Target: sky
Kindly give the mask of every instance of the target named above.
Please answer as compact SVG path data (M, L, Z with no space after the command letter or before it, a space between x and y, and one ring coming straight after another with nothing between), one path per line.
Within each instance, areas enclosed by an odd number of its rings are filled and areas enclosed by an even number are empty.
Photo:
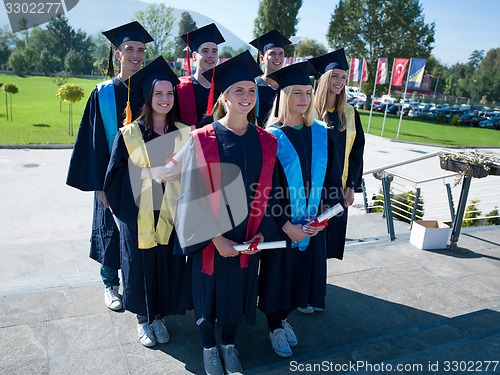
M435 22L435 42L432 54L443 64L450 66L458 62L463 63L467 62L471 53L475 50L482 50L486 53L489 49L500 47L500 34L498 26L500 11L500 0L419 0L423 7L425 23ZM254 40L253 30L259 4L259 0L248 0L244 1L232 0L161 0L166 4L175 8L192 10L211 18L218 23L230 30L244 41ZM325 35L328 29L331 16L339 0L304 0L298 16L300 19L296 35L314 39L328 47ZM142 0L151 3L160 2L157 0Z

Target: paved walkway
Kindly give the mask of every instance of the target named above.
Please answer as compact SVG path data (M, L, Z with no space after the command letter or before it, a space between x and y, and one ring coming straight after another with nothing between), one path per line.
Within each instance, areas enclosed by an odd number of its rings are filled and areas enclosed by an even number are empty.
M384 234L384 222L380 214L356 215L355 209L350 217L347 248L344 261L330 260L328 266L327 308L325 312L306 316L294 311L289 319L300 341L291 359L279 359L270 348L265 318L259 313L256 327L241 326L236 345L246 374L285 374L308 370L312 373L375 373L418 374L469 373L473 370L488 374L500 373L500 227L463 228L458 251L423 251L408 243L409 232L401 229L395 242L388 242ZM70 150L0 150L0 280L0 374L203 374L201 342L191 314L166 319L172 342L148 349L137 343L135 317L127 312L111 312L104 305L98 265L87 257L92 195L65 186L64 182Z

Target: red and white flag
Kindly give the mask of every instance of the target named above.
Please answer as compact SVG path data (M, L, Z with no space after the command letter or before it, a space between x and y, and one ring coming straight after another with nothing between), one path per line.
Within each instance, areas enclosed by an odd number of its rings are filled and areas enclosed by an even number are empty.
M367 80L367 69L366 60L364 59L352 58L351 60L350 75L349 80L352 82L366 82Z
M391 84L393 86L401 86L403 85L403 81L404 75L405 74L409 63L409 59L407 58L395 58L394 60L393 73Z
M377 67L376 84L384 84L388 83L388 59L386 58L379 58L378 61Z

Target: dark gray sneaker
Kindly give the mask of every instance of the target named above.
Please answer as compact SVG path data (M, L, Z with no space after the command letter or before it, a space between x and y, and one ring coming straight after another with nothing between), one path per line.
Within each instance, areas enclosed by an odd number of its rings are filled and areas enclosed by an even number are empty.
M224 375L224 371L222 365L217 348L218 347L213 347L208 349L204 348L203 353L204 365L205 371L207 375Z
M242 372L242 367L240 362L238 358L238 352L235 348L233 344L226 345L221 345L221 349L222 359L224 363L225 371L226 369L227 374L236 374Z

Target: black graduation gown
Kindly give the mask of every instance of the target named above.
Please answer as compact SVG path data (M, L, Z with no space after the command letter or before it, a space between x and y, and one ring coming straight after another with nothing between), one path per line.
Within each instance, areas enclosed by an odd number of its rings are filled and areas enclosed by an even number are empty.
M211 326L216 322L221 325L238 324L244 321L249 324L255 324L258 284L259 254L250 256L247 268L240 268L240 257L223 258L215 249L214 256L214 270L212 276L202 272L203 258L202 250L219 231L219 227L205 199L200 201L199 197L205 195L205 188L198 169L198 163L194 150L194 143L192 138L189 144L189 150L183 158L183 174L176 222L179 236L190 236L183 228L191 224L191 228L203 226L203 229L214 235L210 239L190 246L183 245L182 251L192 257L193 265L192 274L194 311L197 324L202 327ZM262 150L258 135L254 125L250 124L245 134L241 136L236 135L216 121L214 125L219 150L220 162L232 164L240 169L246 192L240 191L235 199L246 203L248 208L253 198L255 184L258 182L262 166ZM225 237L238 243L244 243L248 218L248 212L246 217L241 223L222 233ZM266 241L272 237L269 233L274 221L265 215L259 228ZM235 177L222 168L221 186L228 186ZM196 208L182 203L195 202ZM223 210L224 201L220 201Z
M339 121L336 111L329 114L329 127L327 132L329 141L329 157L326 180L325 183L328 193L331 197L342 197L341 191L343 170L345 158L346 138L346 131L338 132ZM365 137L358 111L354 109L355 115L355 120L356 136L349 157L346 187L352 187L356 193L362 191L363 152L364 154ZM348 209L345 208L342 198L341 202L344 207L344 213L331 219L326 230L327 256L329 258L343 259L345 244L347 225ZM330 201L330 206L336 203Z
M258 91L259 103L259 109L257 115L257 119L259 126L264 127L270 112L272 108L274 99L278 91L274 89L265 82L261 77L257 77L256 82Z
M90 257L105 266L115 269L120 269L119 237L118 230L110 211L102 203L97 195L97 191L103 191L104 180L110 157L110 153L100 110L97 87L92 92L87 102L76 138L70 162L66 183L71 186L84 191L94 191L93 217L92 232L90 242ZM122 126L127 99L128 91L117 76L113 80L116 105L117 119L117 129ZM130 99L132 112L136 117L143 104L142 100L130 93Z
M275 313L281 311L290 311L300 306L306 306L308 303L316 307L324 308L326 292L326 258L324 230L310 239L309 245L304 251L300 251L297 247L292 249L290 239L281 230L282 238L287 240L287 249L265 250L261 251L261 263L259 275L259 309L266 314ZM312 139L311 127L305 126L299 129L284 126L282 129L295 149L300 161L306 195L308 199L311 183ZM290 198L288 182L282 165L277 158L275 178L273 184L273 201L269 203L274 207L280 207L280 210L274 209L272 211L277 225L280 229L288 220L292 222L290 210Z
M137 221L139 197L134 195L131 183L141 186L141 167L129 166L129 156L121 131L116 137L105 181L104 189L109 202L121 223L120 230L121 261L123 280L123 304L125 309L134 313L147 317L150 323L158 316L162 317L173 314L184 314L185 298L189 290L185 290L183 281L186 259L184 255L173 255L175 229L171 235L168 245L161 245L148 249L138 249L138 236ZM158 140L161 136L155 133L149 136L143 131L145 127L141 126L145 142L156 140L146 144L149 160L153 167L165 165L165 160L173 153L174 145L171 138L165 136L161 142L166 144L159 148ZM153 180L153 201L154 207L160 207L163 194L163 185ZM158 220L159 210L155 210L155 225Z

